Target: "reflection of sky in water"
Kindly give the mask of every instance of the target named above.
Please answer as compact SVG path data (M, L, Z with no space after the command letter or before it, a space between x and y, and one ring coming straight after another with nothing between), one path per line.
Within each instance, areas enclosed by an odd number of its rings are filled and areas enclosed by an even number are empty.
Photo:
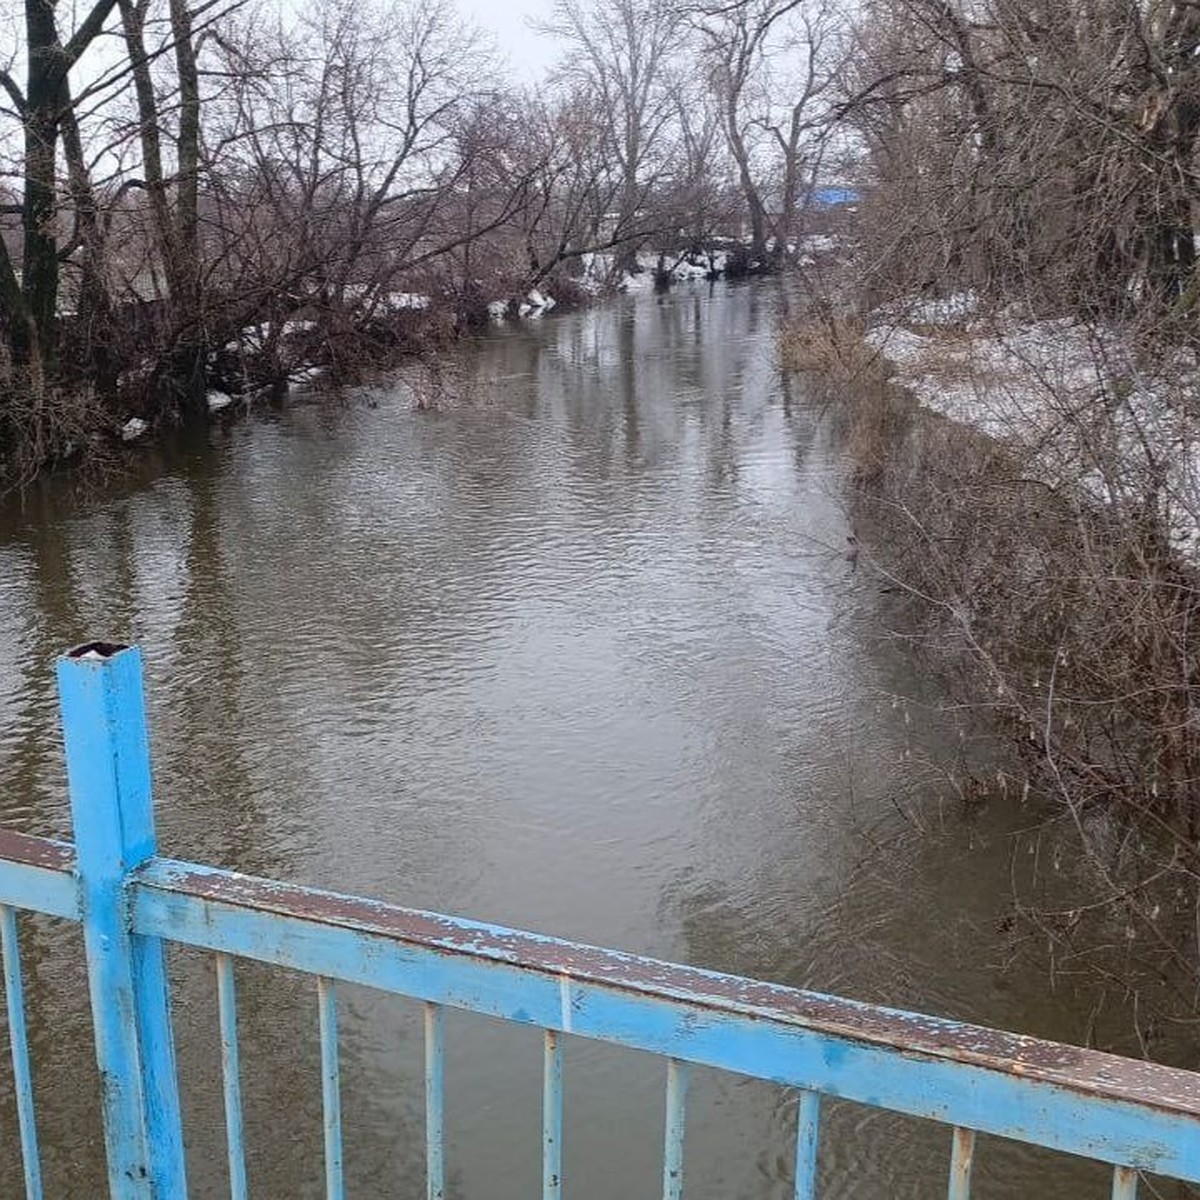
M61 775L50 667L55 652L89 634L134 637L146 650L162 842L174 854L771 978L1057 1034L1078 1033L1073 1010L1027 1004L988 969L986 929L1008 885L1003 854L957 856L912 832L893 802L912 772L902 755L938 747L881 697L916 685L903 661L873 639L875 590L840 559L846 529L828 423L776 374L772 290L696 288L502 330L464 356L470 406L420 415L386 392L378 408L302 406L212 435L213 446L182 453L87 500L55 480L24 510L0 510L0 761L8 821L39 831L61 830ZM252 1170L267 1196L319 1194L314 1008L304 982L249 970L244 1007L251 1129L258 1132ZM505 1200L536 1188L537 1038L462 1019L450 1047L451 1164L455 1190ZM413 1023L403 1006L354 991L344 1029L351 1166L363 1195L419 1192L413 1108L420 1078ZM636 1056L572 1043L568 1048L567 1175L573 1195L627 1195L654 1185L661 1114L661 1066ZM789 1101L770 1089L711 1079L697 1087L689 1196L782 1196L788 1185ZM180 1062L196 1117L195 1195L222 1193L210 966L187 954L179 958ZM919 1136L899 1169L887 1152L892 1132L849 1111L832 1119L830 1195L910 1194L946 1160L939 1133ZM80 1149L69 1092L52 1092L66 1116L51 1137L51 1176L99 1153ZM1004 814L971 835L1004 847ZM295 1122L285 1137L261 1136L285 1109ZM70 1060L47 1039L48 1072ZM1005 1169L1030 1174L1032 1158L1016 1157Z

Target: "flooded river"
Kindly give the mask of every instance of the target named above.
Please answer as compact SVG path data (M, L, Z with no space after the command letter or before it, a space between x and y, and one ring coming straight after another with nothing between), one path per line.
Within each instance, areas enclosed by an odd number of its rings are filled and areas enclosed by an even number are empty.
M443 410L417 413L403 388L377 388L337 405L297 402L163 455L147 449L120 482L86 491L62 478L0 509L0 798L5 823L52 836L69 834L52 674L55 653L98 634L138 642L146 654L161 847L169 854L821 990L1068 1039L1084 1037L1093 998L1004 967L996 930L1009 891L1010 837L1023 815L997 804L965 816L939 772L956 748L922 708L892 699L926 692L910 659L885 635L878 582L843 558L848 523L840 449L827 414L774 366L778 292L760 287L677 290L500 331L467 349ZM239 966L251 1194L275 1199L323 1195L316 996L310 979ZM453 1013L448 1020L448 1176L454 1198L518 1200L539 1188L540 1035ZM346 988L342 1037L349 1196L423 1196L420 1014L416 1005ZM48 922L26 923L31 1023L49 1196L96 1197L103 1192L96 1082L77 934ZM640 1055L567 1041L564 1180L568 1200L652 1196L660 1176L663 1064ZM688 1200L788 1196L795 1101L768 1086L700 1071L694 1082L686 1161ZM836 1104L822 1127L822 1196L863 1198L944 1195L949 1131ZM201 955L175 951L176 1021L193 1196L226 1195L213 965ZM1105 1172L984 1140L978 1154L977 1195L1075 1197ZM0 1072L0 1195L16 1195L20 1169L8 1072Z

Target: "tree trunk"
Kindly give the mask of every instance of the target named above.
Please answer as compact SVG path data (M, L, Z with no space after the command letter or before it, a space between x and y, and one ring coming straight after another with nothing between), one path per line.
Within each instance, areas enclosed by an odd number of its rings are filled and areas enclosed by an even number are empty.
M737 165L740 185L747 206L751 227L751 257L761 264L767 260L767 215L758 187L754 180L748 153L737 118L736 98L730 98L726 114L726 129L731 151Z
M205 416L205 370L206 350L202 306L198 233L198 195L200 107L198 76L190 14L186 0L170 0L170 14L179 84L177 157L178 181L173 211L163 167L160 114L144 40L145 0L119 0L122 23L129 54L137 104L145 180L168 293L172 332L162 375L169 406L187 421Z
M26 321L13 321L10 336L13 363L27 368L34 380L44 380L52 356L59 276L58 244L55 234L55 173L59 110L66 68L58 38L54 10L49 0L25 0L28 67L24 121L24 191L22 212L23 244L21 288Z
M202 419L206 414L205 395L206 391L205 370L207 351L200 270L198 195L200 144L200 89L190 11L186 0L170 0L170 15L179 83L179 121L176 147L178 168L175 210L174 264L169 270L177 343L172 355L169 382L179 411L187 420Z
M75 321L75 342L82 358L77 367L95 382L97 390L104 395L115 395L118 373L117 350L114 344L113 312L105 272L104 238L100 226L97 201L88 175L77 121L68 95L61 121L62 138L68 170L68 182L75 214L76 234L81 253L81 277Z

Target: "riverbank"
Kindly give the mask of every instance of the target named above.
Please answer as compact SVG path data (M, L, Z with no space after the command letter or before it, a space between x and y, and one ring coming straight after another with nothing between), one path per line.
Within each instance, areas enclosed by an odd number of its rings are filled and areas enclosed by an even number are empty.
M929 409L991 436L1023 446L1029 467L1048 487L1083 490L1101 504L1122 509L1138 504L1165 532L1173 545L1194 560L1200 552L1200 420L1195 398L1200 380L1195 361L1182 351L1139 345L1135 332L1067 317L1035 320L1017 311L981 315L973 297L964 296L876 316L866 331L866 342L891 364L892 377Z
M1014 928L1049 950L1049 958L1092 970L1139 995L1158 1020L1193 1020L1198 1006L1192 986L1200 956L1196 926L1200 757L1200 573L1196 564L1197 422L1191 371L1180 355L1149 355L1113 331L1066 320L1032 321L1018 313L983 314L963 299L877 314L868 322L821 320L796 323L781 339L785 361L813 377L843 424L854 486L852 509L863 547L859 561L897 600L895 632L939 678L960 718L1003 739L1012 760L996 781L981 780L979 794L1014 788L1031 807L1031 824L1087 868L1089 882L1070 906L1046 910L1038 881L1015 897ZM1041 872L1060 870L1059 850Z
M202 403L190 403L186 415L170 397L178 390L179 362L153 348L176 340L165 305L155 302L128 305L114 312L107 338L127 365L108 380L85 379L39 390L16 376L0 392L0 491L26 484L45 470L86 465L115 470L125 456L151 441L169 437L182 423L228 422L260 406L276 406L297 392L337 394L340 389L401 371L416 409L435 408L454 401L445 364L455 343L503 323L532 320L601 303L628 292L663 291L680 284L753 274L756 267L735 247L719 246L700 251L642 253L628 271L618 270L612 254L585 254L575 274L554 273L520 294L489 297L481 289L453 295L436 289L399 292L378 287L346 289L337 296L277 297L271 303L240 306L231 299L224 313L212 320L210 332L220 330L220 345L198 353L189 387L198 389ZM248 323L238 323L239 310L256 313Z

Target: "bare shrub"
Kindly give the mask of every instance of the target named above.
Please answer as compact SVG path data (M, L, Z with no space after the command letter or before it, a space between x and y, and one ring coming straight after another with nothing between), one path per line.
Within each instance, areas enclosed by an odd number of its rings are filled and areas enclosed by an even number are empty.
M856 492L855 521L872 552L867 562L906 603L896 630L947 688L950 708L1006 742L1011 761L1006 768L1035 810L1030 843L1054 846L1015 893L1011 938L1064 966L1100 974L1140 999L1140 1033L1162 1018L1194 1020L1200 1013L1195 981L1200 954L1200 683L1200 572L1175 531L1191 520L1192 446L1175 443L1176 462L1163 461L1169 444L1153 426L1157 407L1127 389L1102 394L1087 405L1068 392L1045 396L1044 438L997 438L943 417L892 404L880 469ZM1044 886L1037 871L1062 872L1064 858L1078 875L1069 909L1037 899ZM862 398L847 406L851 446Z
M844 75L843 117L852 125L862 152L859 167L864 189L860 266L866 285L885 301L900 293L936 296L967 287L987 296L1025 299L1041 312L1071 312L1105 318L1171 314L1194 291L1194 218L1199 190L1194 160L1200 135L1200 112L1193 99L1200 72L1200 23L1191 4L1111 6L1073 0L1031 5L1023 0L870 0L859 8L856 55Z
M470 402L472 390L470 377L458 361L449 356L425 356L408 359L399 371L399 382L411 399L412 406L419 411L446 411Z
M884 368L879 355L865 340L865 323L846 317L809 314L788 321L781 328L778 339L781 363L786 370L814 373L830 381L846 383L878 378Z
M943 678L958 709L1005 736L1031 799L1042 799L1032 841L1055 844L1053 871L1080 864L1079 903L1062 912L1036 898L1036 869L1018 894L1019 928L1049 948L1056 964L1088 965L1125 990L1150 982L1175 1018L1200 1016L1200 712L1196 711L1197 596L1200 585L1200 445L1195 225L1199 204L1200 22L1194 5L1029 4L1005 0L864 0L856 16L856 52L843 73L842 116L856 145L862 199L854 246L856 311L873 314L867 339L897 363L899 377L941 411L893 426L882 469L858 495L859 518L876 529L874 564L909 603L904 633Z
M105 406L92 391L77 388L33 386L24 372L14 371L0 381L0 491L26 484L42 469L52 464L77 457L87 450L94 461L98 461L104 433L111 427L111 418Z
M814 313L785 322L779 334L779 354L784 369L805 374L820 398L832 408L841 423L854 484L863 486L875 483L883 472L902 414L912 403L906 395L887 385L888 362L866 341L864 324L852 318Z

